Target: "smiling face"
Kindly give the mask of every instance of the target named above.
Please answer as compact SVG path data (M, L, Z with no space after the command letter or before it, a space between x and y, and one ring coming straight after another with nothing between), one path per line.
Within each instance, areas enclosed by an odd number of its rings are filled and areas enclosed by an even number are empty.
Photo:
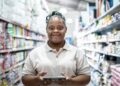
M64 42L64 37L67 29L63 20L62 18L61 20L61 18L57 16L55 16L51 17L51 18L48 22L47 27L47 31L48 37L50 42L56 44L63 42Z

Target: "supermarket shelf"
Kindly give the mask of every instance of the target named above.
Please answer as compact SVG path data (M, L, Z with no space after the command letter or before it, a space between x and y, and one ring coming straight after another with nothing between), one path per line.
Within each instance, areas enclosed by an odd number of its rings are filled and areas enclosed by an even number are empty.
M98 30L98 28L94 28L96 29L91 29L86 32L82 34L81 34L80 38L85 36L89 34Z
M96 52L100 53L105 54L107 55L108 53L102 50L101 51L96 49L88 48L81 48L88 51Z
M29 31L39 34L43 36L45 36L45 35L36 31L32 30L29 28L28 28L25 26L17 22L10 20L6 18L4 18L0 16L0 20L10 23L14 24L15 25L19 26Z
M96 81L91 80L92 85L90 86L97 86L95 82Z
M87 60L88 64L101 74L104 75L109 74L111 73L108 73L104 72L95 66L97 64L94 64L88 60L88 57Z
M27 37L15 35L12 35L13 37L18 38L24 39L33 40L37 41L44 42L44 40L41 40L37 38Z
M100 69L96 67L93 63L88 60L88 57L87 60L88 64L96 70L100 72L102 74L104 73L100 70L98 70Z
M98 61L94 58L96 57L89 56L91 55L86 54L87 58L94 61L95 62L96 62Z
M98 20L104 17L109 14L114 14L115 12L119 12L120 10L120 3L116 5L111 8L109 8L111 9L106 12L104 12L106 13L97 18L97 20Z
M107 40L94 40L92 41L87 41L81 42L81 44L85 44L92 43L100 43L107 42Z
M81 42L81 44L85 44L94 43L102 43L115 42L119 42L120 40L120 39L109 39L107 40L97 40L89 41L85 41Z
M22 63L23 65L25 61L23 61L18 63L17 63L8 69L4 70L4 72L7 72L17 67L22 65ZM0 75L2 75L1 73Z
M85 36L93 32L100 31L112 28L118 26L120 26L120 20L118 21L117 21L108 25L104 26L104 27L92 29L88 31L81 35L81 37ZM120 10L120 2L119 4L113 7L104 14L96 19L96 20L86 27L84 28L86 29L90 27L95 24L95 22L109 14L114 14L115 12L119 12Z
M93 25L95 24L93 23L95 23L97 19L93 20L95 21L91 21L93 22L88 25L84 27L86 28L83 29L87 29Z
M6 18L4 18L0 16L0 20L10 23L17 25L23 28L27 28L26 27L14 21L10 20Z
M120 55L107 52L98 50L97 49L87 48L81 48L88 51L89 51L101 53L107 55L113 56L116 57L120 57Z
M21 80L21 77L20 77L16 79L13 84L14 84Z
M114 28L115 27L119 27L120 25L120 20L117 21L103 27L99 28L91 29L80 36L82 37L94 32L99 32L103 31Z
M27 47L23 48L15 48L3 50L0 50L0 54L1 53L13 52L20 51L33 49L35 47Z
M5 70L5 72L9 71L23 64L24 64L25 61L23 61L18 63L17 63L8 69Z
M112 23L101 28L96 28L98 29L93 32L99 32L104 31L110 29L108 30L115 28L116 27L120 27L120 20L117 21Z
M120 57L120 55L118 55L119 53L114 54L114 53L105 52L105 50L101 49L97 50L96 48L99 47L96 45L95 46L97 47L95 48L93 47L93 48L91 47L93 46L89 47L89 43L93 44L93 45L94 47L94 45L93 43L99 43L101 45L105 45L100 42L104 42L108 44L108 47L110 43L111 45L111 42L120 42L120 39L118 37L119 33L118 35L114 35L114 38L112 39L111 40L109 36L105 41L101 40L95 40L91 41L86 39L86 41L84 41L86 36L86 38L89 38L89 34L95 33L99 33L99 31L101 35L106 35L108 31L109 32L112 32L113 28L114 29L119 29L120 25L120 20L114 22L113 20L112 22L112 20L105 25L104 26L96 25L98 23L96 22L108 15L114 15L112 14L120 12L120 3L117 4L119 5L114 6L104 14L103 15L99 17L93 22L88 26L87 25L87 29L85 26L86 32L82 34L81 34L79 38L83 39L83 41L79 43L83 43L83 48L81 48L85 50L83 51L92 51L87 53L89 53L93 52L94 55L94 51L95 52L99 54L107 55L116 57ZM96 58L91 59L91 58L92 57L88 55L86 56L90 57L90 59L88 58L87 57L88 62L94 70L98 71L103 78L104 78L104 76L106 77L107 74L111 76L111 74L105 70L104 69L104 64L102 68L99 68L99 64L98 67L96 64L98 63L93 60ZM100 82L100 83L104 83L105 81L105 84L103 85L108 86L109 79L105 78L106 79L105 80ZM94 84L94 83L93 81L93 86L97 86L100 84L98 83ZM98 77L93 77L94 82L97 78ZM102 61L105 59L100 60ZM107 46L106 48L108 49ZM112 34L114 33L110 33ZM90 28L92 29L89 29ZM117 38L119 39L116 39Z
M120 40L120 39L109 39L108 42L119 42Z
M92 26L95 22L109 14L114 14L115 12L119 12L120 10L120 2L118 5L114 6L109 10L106 12L104 12L106 13L102 15L95 20L86 27L83 29L86 29Z
M120 57L120 55L111 53L106 54L112 56L116 57Z

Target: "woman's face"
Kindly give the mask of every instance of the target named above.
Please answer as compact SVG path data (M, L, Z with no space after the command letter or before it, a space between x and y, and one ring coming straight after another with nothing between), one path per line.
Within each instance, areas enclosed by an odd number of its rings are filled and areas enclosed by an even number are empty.
M67 29L64 23L63 19L60 18L56 16L55 16L51 18L48 23L47 27L47 31L48 37L50 42L58 44L56 43L60 43L64 41L64 37Z

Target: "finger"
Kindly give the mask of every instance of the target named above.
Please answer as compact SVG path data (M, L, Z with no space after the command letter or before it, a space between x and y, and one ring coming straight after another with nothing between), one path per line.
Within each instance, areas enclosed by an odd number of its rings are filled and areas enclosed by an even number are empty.
M43 76L47 74L46 72L41 72L37 74L39 75L37 76L41 79L39 80L43 80Z
M69 80L71 78L67 76L66 75L66 80Z
M67 75L65 73L61 73L62 76L65 76L66 79Z
M39 76L40 80L44 81L43 80L43 77L41 76Z
M38 73L39 76L43 76L47 74L47 72L42 72Z
M67 80L71 77L68 77L68 75L64 73L61 73L61 75L65 76L66 80Z

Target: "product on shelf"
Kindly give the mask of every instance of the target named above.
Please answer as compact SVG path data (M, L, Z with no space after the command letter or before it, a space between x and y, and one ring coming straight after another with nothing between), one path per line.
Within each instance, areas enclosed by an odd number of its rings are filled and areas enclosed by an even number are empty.
M7 80L3 78L0 83L0 86L8 86Z
M116 22L116 21L120 20L120 11L115 13L112 15L112 22Z
M2 78L1 74L3 73L3 61L4 59L2 55L0 55L0 80Z
M85 52L86 56L87 58L88 56L88 62L92 67L93 71L94 70L91 75L91 81L97 81L93 83L93 86L116 86L120 86L120 58L120 28L119 30L120 24L120 3L112 8L111 10L107 11L109 9L109 5L111 8L113 4L114 5L114 2L120 2L119 0L97 0L98 2L98 14L101 15L101 11L103 13L105 13L88 26L84 34L79 37L78 42L78 48L80 45L80 49L82 45L82 47ZM119 65L115 65L115 64L119 64ZM107 13L104 12L108 11L107 12ZM112 82L112 85L111 84Z
M10 53L6 53L3 58L4 58L3 63L3 69L6 70L13 66L15 63L15 58L13 57L12 56Z
M13 36L15 33L15 29L13 28L15 28L13 24L9 23L7 25L7 32L11 35Z
M6 28L6 23L5 23L1 21L0 22L0 49L5 49L5 37L6 31L5 26Z
M116 65L112 65L111 67L112 77L111 79L112 83L111 81L112 85L113 86L119 86L120 84L120 64Z
M98 21L97 26L95 27L103 29L102 27L104 27L112 23L112 19L111 15L106 15L106 16L99 20Z
M32 1L26 0L17 0L13 2L13 0L7 0L9 1L4 0L0 0L1 3L0 4L0 40L0 86L18 86L16 83L20 81L22 74L22 69L24 62L24 61L28 54L31 50L32 48L36 46L41 45L41 39L43 44L44 42L45 35L38 33L41 31L39 30L33 31L35 30L30 29L31 25L31 19L30 17L32 16L31 12L33 8L34 7L30 7L33 5ZM40 18L42 18L41 16ZM11 3L12 2L14 3Z
M101 82L101 78L102 74L99 73L99 71L93 69L91 73L92 77L91 78L93 85L94 86L102 86L99 84L101 84L100 80Z
M5 43L6 49L11 49L13 47L12 44L13 40L12 36L7 33L6 34Z

